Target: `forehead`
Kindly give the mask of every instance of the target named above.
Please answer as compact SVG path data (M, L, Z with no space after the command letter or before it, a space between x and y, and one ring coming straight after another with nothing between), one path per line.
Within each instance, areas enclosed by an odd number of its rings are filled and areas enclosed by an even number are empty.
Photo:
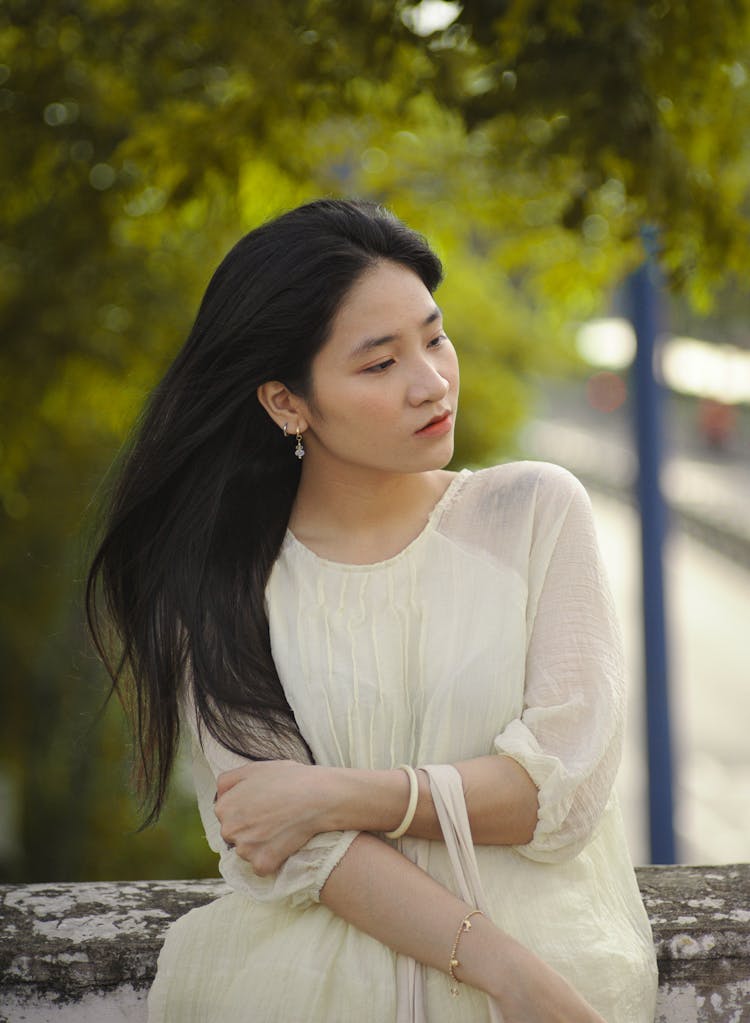
M363 336L395 334L423 323L426 317L435 307L433 296L415 272L399 264L384 261L369 270L358 279L343 301L333 321L330 341L338 340L356 343Z

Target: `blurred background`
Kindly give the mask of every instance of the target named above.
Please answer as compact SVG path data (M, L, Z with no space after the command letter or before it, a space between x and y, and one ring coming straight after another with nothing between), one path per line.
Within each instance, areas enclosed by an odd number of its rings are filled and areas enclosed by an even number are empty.
M214 266L240 234L285 208L324 194L376 197L431 239L448 271L438 298L463 362L456 463L476 466L519 456L559 461L588 485L627 643L630 703L625 759L618 784L634 859L649 861L641 573L632 369L635 347L623 284L644 259L643 227L655 236L659 327L654 367L663 395L664 458L660 478L670 515L664 554L666 642L673 745L676 858L686 863L750 860L750 673L745 645L750 619L750 288L748 281L750 210L750 9L746 0L506 0L409 3L397 0L279 0L275 3L177 0L6 0L0 12L0 517L0 881L206 876L217 871L194 810L189 772L180 767L160 824L138 835L138 805L131 792L129 741L116 700L103 707L108 684L87 643L80 596L105 476L143 401L180 347Z

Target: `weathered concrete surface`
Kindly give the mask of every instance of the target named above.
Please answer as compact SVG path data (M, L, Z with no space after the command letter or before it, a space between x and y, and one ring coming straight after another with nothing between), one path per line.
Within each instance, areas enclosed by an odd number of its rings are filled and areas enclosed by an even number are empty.
M84 992L77 1001L56 999L54 993L6 991L0 990L0 1023L147 1023L147 988L136 989L129 985L120 985L116 987Z
M220 896L228 890L221 880L196 881L99 883L0 886L0 1023L107 1023L124 1020L140 1023L146 1019L145 999L166 929L172 921L190 909ZM750 1023L750 864L734 866L700 867L644 867L636 872L652 924L660 971L660 994L656 1023Z
M107 1023L126 1020L135 1023L146 1020L145 997L155 972L157 958L168 924L194 907L213 900L229 890L221 880L20 885L0 887L0 1023Z
M735 1023L750 1021L750 864L728 866L702 867L691 866L639 868L638 873L639 884L652 925L660 972L660 997L656 1023L701 1023L705 1021Z

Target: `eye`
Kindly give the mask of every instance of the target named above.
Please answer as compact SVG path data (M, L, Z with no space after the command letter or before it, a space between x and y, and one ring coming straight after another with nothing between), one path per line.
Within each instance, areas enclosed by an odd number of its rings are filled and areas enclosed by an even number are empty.
M373 374L381 373L388 369L394 363L394 359L389 359L382 362L366 368L363 372L368 373L375 373Z
M443 342L447 340L447 335L441 332L438 336L430 340L427 347L437 348L441 346Z

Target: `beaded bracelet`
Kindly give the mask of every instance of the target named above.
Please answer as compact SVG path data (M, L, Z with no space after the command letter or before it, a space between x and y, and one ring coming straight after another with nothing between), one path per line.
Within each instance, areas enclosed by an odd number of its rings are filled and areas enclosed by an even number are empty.
M401 764L398 768L405 771L409 779L410 787L409 800L405 814L401 822L397 828L389 832L385 832L386 837L390 839L396 839L401 837L408 830L412 823L416 811L419 793L417 776L415 770L409 765Z
M456 957L459 943L462 935L472 927L470 918L475 915L485 915L479 910L475 909L467 914L461 922L455 938L451 952L448 971L451 983L450 988L450 992L453 997L457 997L460 993L459 985L461 982L456 976L454 971L460 964Z

